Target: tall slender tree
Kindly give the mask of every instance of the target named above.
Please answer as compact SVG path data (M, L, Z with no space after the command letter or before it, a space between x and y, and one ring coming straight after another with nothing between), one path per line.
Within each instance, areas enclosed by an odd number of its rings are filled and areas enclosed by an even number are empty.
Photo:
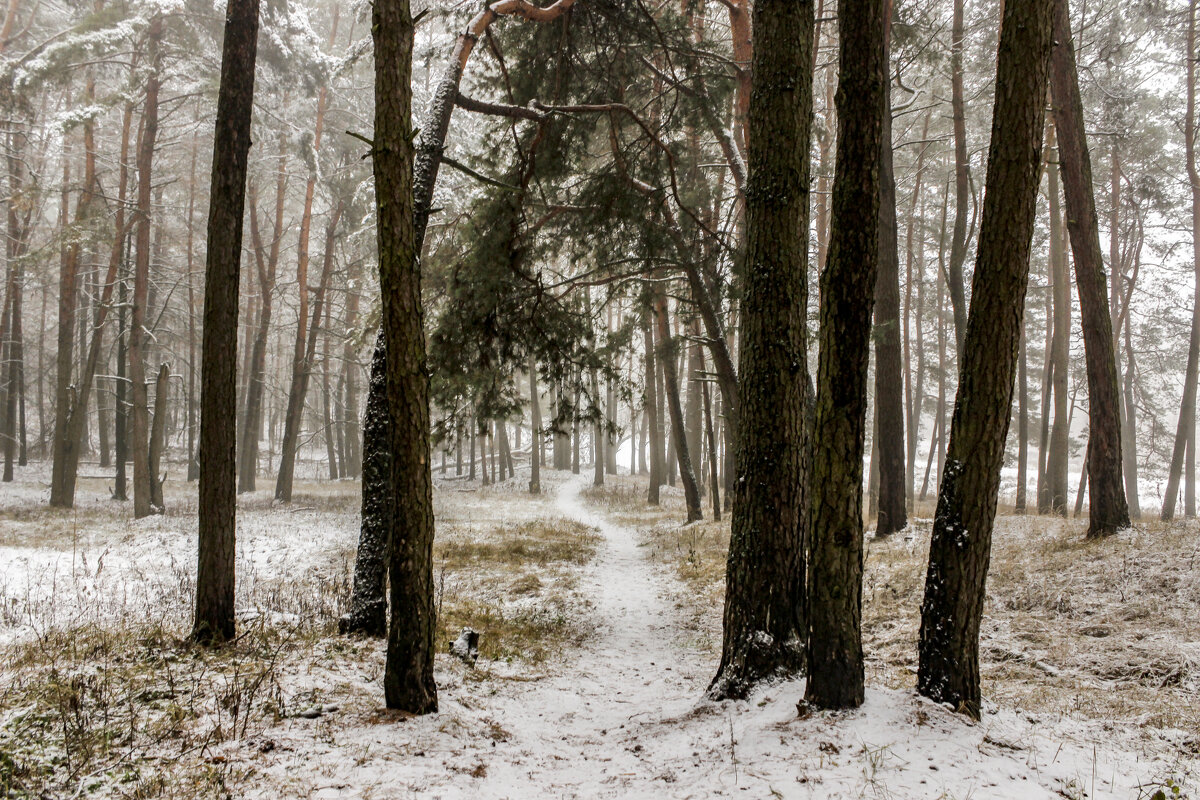
M372 155L375 184L380 281L386 351L385 385L389 420L387 440L391 450L389 512L391 525L388 564L391 606L384 685L387 706L417 714L437 711L437 691L434 679L434 620L432 558L434 532L429 432L429 378L426 364L418 238L414 230L413 131L411 124L411 67L414 27L408 0L376 0L372 8L372 35L375 51L375 122Z
M201 421L199 453L199 550L193 637L202 642L228 641L234 636L236 493L236 428L231 422L236 416L236 360L228 355L236 351L243 217L253 103L259 8L259 0L228 0L213 155L208 228L201 376Z
M1193 246L1195 285L1188 354L1179 417L1160 518L1165 521L1173 520L1181 478L1184 472L1185 452L1195 439L1198 373L1200 373L1200 236L1195 232L1200 230L1200 169L1197 164L1196 153L1197 124L1196 117L1196 34L1197 0L1191 0L1189 5L1185 60L1186 80L1186 111L1184 125L1185 159L1192 201Z
M977 259L957 396L931 541L919 641L918 691L978 719L980 712L978 641L994 520L1018 355L1040 170L1051 43L1053 4L1044 0L1006 0L1000 36L993 121Z
M1062 169L1068 223L1080 303L1088 382L1089 441L1086 453L1090 503L1088 538L1109 535L1129 526L1130 520L1122 474L1120 394L1112 327L1092 177L1091 161L1084 128L1083 111L1070 24L1068 0L1054 0L1054 45L1052 57L1051 88Z
M811 541L808 581L808 680L804 699L821 708L858 707L865 697L861 634L861 597L863 529L862 500L862 468L865 443L868 367L879 253L881 159L887 115L885 25L887 0L844 0L840 7L839 85L837 92L838 129L829 250L821 279L820 343L810 479L810 505L808 524ZM904 502L903 483L897 487L900 504ZM903 461L902 442L896 455Z

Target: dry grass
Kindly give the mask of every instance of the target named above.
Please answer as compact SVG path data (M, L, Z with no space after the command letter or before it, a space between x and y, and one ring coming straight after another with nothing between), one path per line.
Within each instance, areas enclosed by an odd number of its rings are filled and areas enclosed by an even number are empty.
M186 640L194 586L190 562L155 574L134 603L111 614L112 598L84 594L88 606L63 617L49 614L54 598L13 619L0 612L0 624L28 625L34 636L0 650L0 797L72 797L96 793L125 798L226 798L251 777L243 751L271 747L272 731L293 717L320 713L313 730L330 740L347 718L369 718L381 705L383 642L336 636L336 622L348 606L354 553L351 533L315 555L319 562L275 575L260 573L252 561L239 560L239 609L239 638L231 645L213 650L194 647ZM575 589L579 572L594 555L600 539L594 529L549 515L546 499L501 503L493 492L454 493L438 490L435 501L439 511L434 563L439 649L465 625L480 631L483 659L551 665L556 654L587 633L586 605ZM31 492L29 500L11 504L0 520L5 545L69 550L75 534L95 548L119 544L129 507L102 501L82 505L79 512L48 511ZM259 528L320 523L327 530L356 526L357 486L346 484L298 484L293 504L273 507L268 490L240 498L241 509ZM445 659L439 666L476 682L505 679L514 669L491 671L484 661L476 671ZM168 495L168 508L182 514L188 503ZM494 517L517 509L520 513L506 521ZM79 589L63 584L76 603Z
M1008 514L998 517L988 582L988 598L980 640L985 697L1036 713L1064 713L1120 726L1185 730L1184 747L1200 751L1200 705L1195 702L1200 683L1200 530L1194 522L1172 524L1146 523L1110 539L1096 542L1084 540L1085 523ZM623 477L585 493L591 503L617 519L637 527L653 557L674 570L688 588L678 602L691 613L701 646L718 648L729 522L703 522L685 526L682 498L670 492L659 509L645 506L645 479ZM863 593L867 681L899 689L915 686L916 646L930 530L930 507L920 508L906 534L866 542Z
M553 518L482 527L463 523L443 525L434 549L435 579L437 583L438 641L450 641L465 626L481 633L480 654L486 659L540 663L583 635L588 628L580 613L581 602L574 591L580 567L591 561L601 540L594 529L570 520Z

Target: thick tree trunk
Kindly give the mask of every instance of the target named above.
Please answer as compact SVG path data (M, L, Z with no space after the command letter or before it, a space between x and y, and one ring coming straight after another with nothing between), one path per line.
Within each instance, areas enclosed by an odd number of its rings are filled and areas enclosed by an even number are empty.
M386 402L386 387L376 386L386 382L386 343L381 329L377 335L371 364L363 433L363 459L361 471L361 522L349 611L338 624L342 633L361 633L368 636L383 637L387 632L387 543L390 530L391 500L387 492L391 465L387 411L373 406Z
M1197 0L1189 2L1189 21L1186 42L1186 112L1184 130L1186 163L1192 199L1193 247L1195 282L1192 320L1180 413L1160 519L1167 521L1173 519L1179 486L1183 472L1185 451L1189 442L1194 441L1196 422L1197 373L1200 366L1200 236L1195 232L1200 231L1200 173L1196 161L1196 101L1195 54Z
M250 136L258 26L258 0L228 0L213 158L208 226L201 377L199 508L199 549L193 638L203 642L229 641L234 637L236 493L235 427L231 424L237 409L235 360L230 357L237 345L242 227Z
M1038 191L1052 32L1052 4L1039 0L1006 0L1000 38L992 132L977 259L957 397L931 541L919 643L918 691L978 719L980 713L978 640L1004 447L1009 423Z
M833 187L830 245L826 267L821 276L820 344L815 418L812 436L808 529L812 538L808 576L808 678L805 700L820 708L858 707L863 702L864 686L861 634L861 591L863 535L862 468L865 439L871 324L879 262L881 161L887 127L886 0L845 0L839 9L840 33L837 154ZM902 512L904 497L902 482L895 487ZM895 451L902 474L903 439Z
M1089 439L1087 469L1090 487L1089 538L1104 537L1130 525L1122 473L1120 394L1112 328L1094 193L1090 156L1086 140L1081 99L1070 27L1068 0L1055 0L1054 47L1052 58L1051 84L1068 220L1079 296L1088 380Z
M391 606L384 684L387 707L420 714L437 711L437 691L434 679L434 616L432 574L433 516L429 434L430 426L428 369L426 359L418 257L424 230L414 231L413 157L411 115L411 61L414 31L408 0L375 0L371 19L376 63L373 160L384 338L386 342L386 389L391 465L389 487L390 519L405 524L392 528L388 566Z

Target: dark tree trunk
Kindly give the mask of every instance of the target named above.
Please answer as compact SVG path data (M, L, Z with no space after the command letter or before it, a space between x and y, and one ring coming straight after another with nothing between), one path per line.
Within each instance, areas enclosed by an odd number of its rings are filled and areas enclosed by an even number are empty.
M647 503L657 506L660 502L660 488L664 480L664 468L665 456L657 387L658 383L654 341L649 316L653 312L647 308L647 318L643 325L645 348L644 402L647 411L650 447L650 476Z
M811 452L809 532L811 541L808 587L808 678L805 700L820 708L858 707L863 702L864 682L861 636L861 594L863 530L862 501L862 467L865 437L872 307L874 303L879 256L881 158L886 129L888 68L885 41L886 0L846 0L840 8L840 37L837 154L833 187L830 243L826 267L821 276L821 316L817 395ZM895 449L902 475L903 439ZM903 482L895 487L903 510Z
M1016 369L1039 179L1052 32L1052 4L1038 0L1006 0L1000 38L993 123L984 202L970 312L948 452L933 529L919 641L918 691L978 719L980 712L978 641L995 512Z
M659 291L655 300L655 312L659 343L658 359L663 365L666 404L670 415L671 425L671 442L674 446L675 455L681 481L684 489L687 512L687 521L691 522L702 518L700 497L685 436L685 428L679 388L676 350L671 333L666 293Z
M1081 99L1070 27L1068 0L1055 0L1054 39L1051 84L1068 221L1074 259L1076 284L1079 295L1088 380L1089 436L1087 470L1090 484L1089 539L1110 535L1130 524L1122 473L1120 394L1107 289L1095 202L1090 156L1086 140Z
M804 593L806 402L808 379L806 348L808 194L812 116L814 9L811 0L755 0L753 11L755 37L749 116L746 277L741 307L738 402L740 413L736 435L736 478L726 579L721 662L708 694L717 698L744 698L756 683L775 675L793 674L803 668L805 625Z
M705 431L706 436L710 486L713 512L713 519L718 522L721 518L721 509L716 442L713 424L712 404L708 382L704 381L701 388L703 398Z
M881 138L879 169L879 243L878 270L875 286L874 332L875 342L875 405L878 424L873 446L878 455L879 479L876 536L887 536L907 526L906 506L903 357L901 335L898 238L896 216L896 194L891 131L890 80L885 80L883 85L885 108ZM884 0L884 72L888 75L892 8L892 0Z
M150 503L157 513L164 513L165 509L162 488L163 476L161 466L162 456L165 444L170 372L168 365L164 363L160 367L156 380L156 391L154 412L149 442L148 463L150 478Z
M378 407L386 402L386 389L376 385L386 382L386 343L381 329L378 333L371 363L363 437L363 459L361 473L361 523L349 612L341 620L339 627L342 633L361 633L369 636L384 637L387 632L387 601L386 597L387 553L391 508L387 490L391 465L387 411Z
M531 473L529 485L530 494L539 494L541 490L540 481L540 472L541 468L539 452L543 439L542 428L542 418L539 394L537 384L537 368L536 359L531 355L528 362L531 418Z
M424 225L414 231L413 158L411 115L411 61L414 31L408 0L375 0L372 15L372 32L375 49L375 136L372 149L376 196L377 228L384 338L386 342L386 390L391 464L388 496L390 520L404 522L391 528L388 562L391 608L384 685L387 707L420 714L437 711L437 691L434 679L434 618L432 572L433 519L429 432L429 381L424 339L419 254Z
M259 5L258 0L229 0L226 22L213 158L208 228L202 353L199 500L199 557L193 637L202 642L228 641L234 637L236 488L235 427L231 422L237 413L236 362L229 354L236 352L243 216L253 100Z

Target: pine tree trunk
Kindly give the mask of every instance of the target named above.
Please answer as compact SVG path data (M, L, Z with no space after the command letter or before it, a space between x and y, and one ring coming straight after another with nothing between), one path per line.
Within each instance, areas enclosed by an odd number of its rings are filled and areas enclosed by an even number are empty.
M255 492L260 439L262 432L263 404L266 375L266 355L271 328L278 259L283 232L283 217L286 183L286 137L281 137L276 183L276 196L272 239L266 254L259 229L256 187L250 183L250 226L260 293L260 303L256 329L251 351L250 371L247 376L246 399L243 430L238 452L238 492Z
M407 0L376 0L373 6L372 31L375 48L375 128L373 150L383 327L386 343L386 391L392 459L389 486L390 518L406 523L392 531L388 566L391 608L384 686L387 707L420 714L437 711L437 693L433 672L435 648L432 573L433 518L429 436L429 384L426 360L418 257L424 229L414 232L414 218L411 110L411 62L414 28Z
M379 329L372 357L363 430L363 460L361 470L361 523L354 570L353 585L349 612L338 622L341 633L357 633L380 638L387 634L387 604L386 589L388 556L387 543L390 529L391 499L388 494L391 464L387 411L377 406L387 402L386 389L378 386L386 381L386 342Z
M674 446L676 462L684 489L688 523L702 518L700 497L685 436L685 428L679 387L675 345L671 334L666 293L660 290L655 298L655 315L659 341L658 359L663 365L666 404L670 415L671 423L671 441Z
M967 237L969 190L969 164L967 152L963 54L965 33L964 10L965 0L953 0L951 40L951 97L955 162L955 211L950 258L947 273L948 290L953 311L956 359L961 368L967 319L967 310L963 269L967 255Z
M893 161L890 92L890 80L885 80L883 86L885 109L882 122L879 180L878 269L875 286L874 338L875 360L875 404L878 426L873 448L878 454L880 481L875 536L886 536L907 527L905 465L904 380L900 309L898 237L896 215L896 189ZM892 0L884 0L884 74L889 74Z
M152 507L159 513L165 513L165 506L163 498L161 461L165 443L169 393L169 385L170 371L168 365L164 363L160 367L156 380L155 404L149 443L148 462L150 477L150 499Z
M861 597L863 536L862 469L866 424L868 366L871 341L871 320L880 260L881 163L888 127L886 22L889 18L886 0L844 0L839 10L840 34L837 155L833 185L830 248L821 280L820 342L815 417L812 437L808 528L811 538L808 578L808 679L804 699L819 708L857 707L863 702L864 686L861 634ZM903 511L903 482L894 487ZM903 438L895 452L903 468Z
M660 488L663 481L663 463L665 459L662 443L661 417L659 410L657 368L652 330L648 316L654 312L648 309L643 324L645 359L645 371L643 387L650 447L649 462L649 484L647 502L652 505L658 505L660 501Z
M161 14L156 14L151 20L147 43L147 58L152 70L147 83L140 143L137 156L138 186L134 287L129 340L129 371L132 399L132 446L134 505L134 518L142 518L152 513L151 494L151 479L148 462L149 442L149 409L145 374L147 321L151 238L151 218L152 166L158 126L158 101L161 61L159 46L162 37L163 25ZM236 342L224 355L236 351ZM236 405L232 417L236 418Z
M1189 19L1186 42L1186 112L1184 128L1186 163L1192 199L1193 246L1195 282L1192 320L1180 413L1160 518L1165 521L1173 520L1176 501L1184 465L1184 452L1188 443L1194 440L1196 411L1197 375L1200 364L1200 236L1195 232L1200 231L1200 173L1196 161L1196 103L1195 52L1197 0L1189 2ZM1194 480L1193 470L1189 470L1188 483Z
M1052 34L1052 4L1037 0L1006 0L1001 28L991 142L973 289L948 452L932 535L919 641L918 692L978 719L980 713L978 638L1004 448L1009 422L1037 201Z
M258 0L228 0L213 158L208 227L201 375L200 468L199 483L199 551L193 638L203 642L231 641L235 634L236 430L232 424L237 408L235 362L229 355L237 346L242 228L250 136L258 26Z
M543 440L541 407L537 383L537 365L535 357L531 353L528 364L531 419L531 473L528 491L532 494L540 494L541 490L540 481L541 467L539 453Z
M311 155L312 163L306 187L300 223L297 258L298 317L292 364L292 372L278 474L275 491L276 501L291 502L295 465L305 407L305 400L312 363L307 356L311 335L308 330L309 288L308 276L310 236L313 200L316 181L316 166L320 153L324 120L327 107L327 87L323 84L319 90ZM335 4L329 43L333 44L336 36L340 6Z
M1050 126L1047 131L1047 154L1046 161L1050 219L1050 257L1053 291L1053 336L1051 362L1054 417L1047 456L1046 478L1047 496L1045 513L1050 512L1063 516L1067 514L1069 444L1068 369L1071 310L1070 276L1067 269L1058 180L1058 157L1055 145L1056 129ZM1039 512L1043 507L1039 501Z
M1089 439L1087 469L1090 487L1089 538L1104 537L1129 526L1129 513L1122 473L1120 394L1111 319L1095 201L1091 164L1084 126L1083 111L1070 27L1068 0L1055 0L1055 44L1052 59L1051 85L1065 195L1068 224L1074 257L1076 284L1079 293L1088 382Z

